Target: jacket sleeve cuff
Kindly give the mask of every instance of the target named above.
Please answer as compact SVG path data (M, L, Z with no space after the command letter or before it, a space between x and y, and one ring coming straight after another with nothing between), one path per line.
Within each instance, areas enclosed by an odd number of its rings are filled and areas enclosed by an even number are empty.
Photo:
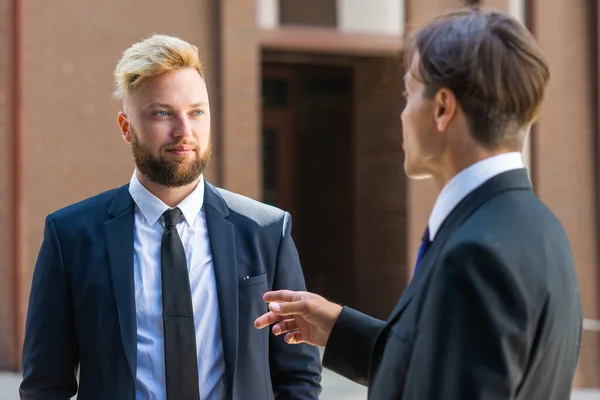
M371 350L379 332L383 327L385 323L353 309L344 306L338 320L334 326L326 345L323 361L323 366L355 382L366 386L369 368Z

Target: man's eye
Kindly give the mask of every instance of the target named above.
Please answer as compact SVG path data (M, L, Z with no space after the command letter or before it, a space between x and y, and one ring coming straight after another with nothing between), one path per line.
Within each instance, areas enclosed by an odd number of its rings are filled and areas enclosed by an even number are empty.
M200 116L204 114L204 111L199 109L195 110L191 113L195 116Z
M163 110L158 110L160 111L156 111L152 114L163 117L165 116L167 116L170 114L167 111Z

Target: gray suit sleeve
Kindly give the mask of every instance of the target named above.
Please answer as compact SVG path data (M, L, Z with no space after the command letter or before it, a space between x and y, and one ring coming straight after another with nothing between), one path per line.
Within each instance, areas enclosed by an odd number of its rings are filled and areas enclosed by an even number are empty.
M452 249L439 267L441 275L433 281L428 290L431 294L425 301L404 390L404 400L434 399L455 400L469 399L473 400L514 399L523 376L532 339L531 323L536 317L536 311L530 309L531 299L526 286L510 273L503 259L489 247L476 243L465 243Z
M23 380L20 386L20 396L22 400L44 399L53 400L66 400L74 396L77 390L76 371L78 360L78 352L71 297L71 291L64 268L60 246L53 218L48 216L46 223L43 241L33 275L22 356Z
M279 400L289 399L308 400L318 400L321 390L321 374L322 370L318 348L307 344L289 345L284 340L283 335L277 337L271 332L269 336L270 344L270 358L271 376L275 398ZM306 290L305 282L297 251L291 235L291 217L289 213L284 213L282 235L279 247L272 290L286 289L300 291Z

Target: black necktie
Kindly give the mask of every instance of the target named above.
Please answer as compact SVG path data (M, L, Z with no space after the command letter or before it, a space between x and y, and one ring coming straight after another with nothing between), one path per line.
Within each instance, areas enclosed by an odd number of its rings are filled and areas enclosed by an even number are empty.
M423 235L420 247L418 253L417 258L414 269L413 276L415 276L417 272L419 265L421 262L432 243L430 239L429 228L427 227Z
M183 244L177 232L176 225L182 214L179 208L168 210L163 214L165 226L161 244L161 269L165 359L166 391L168 400L198 400L199 396L197 357L194 321L188 270Z

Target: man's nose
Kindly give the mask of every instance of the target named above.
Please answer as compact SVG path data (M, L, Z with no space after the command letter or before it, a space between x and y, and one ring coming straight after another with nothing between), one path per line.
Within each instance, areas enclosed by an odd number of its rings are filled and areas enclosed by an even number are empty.
M187 116L181 116L176 119L176 125L173 130L173 136L179 137L183 137L190 136L192 133L192 127L190 122Z

